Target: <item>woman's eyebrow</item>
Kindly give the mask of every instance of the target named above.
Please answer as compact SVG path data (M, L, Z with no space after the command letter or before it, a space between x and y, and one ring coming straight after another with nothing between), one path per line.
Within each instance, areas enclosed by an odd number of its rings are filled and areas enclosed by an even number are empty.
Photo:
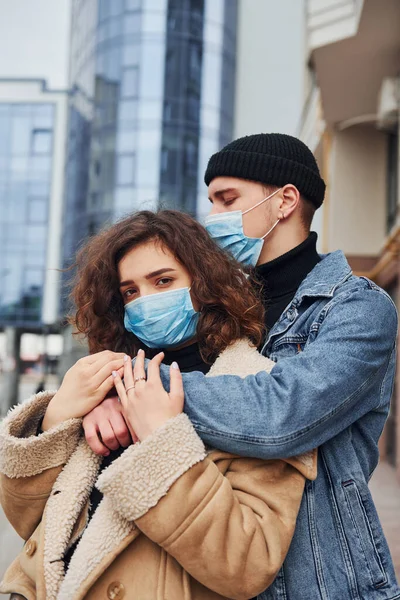
M156 271L152 272L145 276L146 279L148 280L165 273L170 272L175 272L176 270L177 269L169 268L163 268Z
M145 279L149 280L155 277L168 272L175 272L176 270L177 269L169 268L164 268L157 270L150 273L145 276ZM135 282L132 280L127 280L125 281L124 281L119 284L119 288L121 288L127 285L131 285Z

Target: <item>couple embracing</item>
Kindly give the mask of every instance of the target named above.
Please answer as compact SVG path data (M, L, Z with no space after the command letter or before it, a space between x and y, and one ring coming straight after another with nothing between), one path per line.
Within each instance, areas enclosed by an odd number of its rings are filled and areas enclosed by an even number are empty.
M397 314L390 297L370 280L355 277L340 250L321 257L316 250L317 235L310 231L313 215L323 202L325 186L311 151L294 137L278 134L259 134L236 140L211 157L204 177L212 207L204 229L189 216L173 211L139 211L93 237L78 255L72 322L88 341L90 354L71 367L57 392L41 392L11 411L0 429L0 501L9 520L26 544L5 574L0 592L31 600L97 600L101 598L135 600L212 600L222 599L299 600L392 600L400 597L391 558L367 484L378 461L378 441L388 413L394 378Z

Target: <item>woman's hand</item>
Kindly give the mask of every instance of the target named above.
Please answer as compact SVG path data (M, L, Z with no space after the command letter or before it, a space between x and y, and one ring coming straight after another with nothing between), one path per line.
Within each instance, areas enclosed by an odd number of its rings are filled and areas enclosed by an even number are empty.
M106 350L80 359L66 373L61 386L48 405L42 425L44 431L68 419L83 417L102 401L114 385L113 371L123 373L124 354L111 352Z
M183 412L184 398L184 392L181 374L177 363L172 364L170 370L170 393L165 392L160 376L160 367L164 354L160 353L150 361L146 378L144 364L144 352L139 350L133 371L130 357L126 357L124 371L124 383L117 371L113 372L114 381L124 412L124 416L129 428L135 432L141 442L171 418Z
M131 433L124 419L122 404L119 402L117 393L115 391L115 395L109 396L89 413L83 418L83 427L87 443L96 454L106 456L110 455L110 450L117 450L120 446L127 447L133 442L139 441L134 432Z

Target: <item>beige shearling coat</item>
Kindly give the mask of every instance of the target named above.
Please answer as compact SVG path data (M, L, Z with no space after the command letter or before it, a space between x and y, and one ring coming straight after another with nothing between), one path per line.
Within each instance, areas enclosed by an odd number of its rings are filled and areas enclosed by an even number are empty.
M243 458L216 450L206 450L186 415L182 414L169 421L143 442L131 446L98 477L101 458L93 453L84 439L80 420L75 418L37 436L36 428L53 394L44 391L12 410L0 428L0 500L9 521L26 542L21 552L8 569L0 586L0 593L20 593L29 600L121 600L196 600L247 599L257 595L272 583L284 560L292 538L306 478L316 478L316 452L284 460L262 460ZM229 373L244 376L264 370L270 371L274 363L262 356L243 339L225 350L212 367L209 376ZM87 524L89 494L94 484L105 494L91 521ZM66 575L63 568L63 557L68 547L80 537Z

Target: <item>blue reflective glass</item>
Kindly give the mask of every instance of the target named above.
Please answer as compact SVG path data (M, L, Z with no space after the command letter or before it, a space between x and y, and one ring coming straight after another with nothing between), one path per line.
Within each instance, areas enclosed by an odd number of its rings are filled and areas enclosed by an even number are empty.
M30 198L28 202L28 220L32 223L43 223L47 221L48 203L46 198L42 198L38 199Z
M131 11L140 9L142 5L142 0L125 0L125 10L127 11Z
M34 129L32 132L32 154L49 154L52 150L52 131L48 130Z
M123 70L122 81L122 90L121 88L122 97L130 97L138 95L138 83L139 79L138 74L138 68L131 68Z
M134 100L124 100L119 103L118 112L118 117L119 121L124 122L135 122L138 117L138 101Z
M54 121L54 104L39 104L33 106L32 110L32 114L33 124L36 129L49 129L53 127Z
M141 21L140 13L133 13L125 16L123 25L124 33L127 34L138 33L140 29L140 25Z
M122 62L124 66L131 65L137 65L139 62L140 52L140 48L139 44L127 44L123 46L122 55Z
M12 123L11 140L11 153L14 155L26 155L30 153L31 120L26 118L20 117L14 118Z
M132 185L134 182L134 166L135 168L134 159L134 155L119 155L117 162L117 185Z

